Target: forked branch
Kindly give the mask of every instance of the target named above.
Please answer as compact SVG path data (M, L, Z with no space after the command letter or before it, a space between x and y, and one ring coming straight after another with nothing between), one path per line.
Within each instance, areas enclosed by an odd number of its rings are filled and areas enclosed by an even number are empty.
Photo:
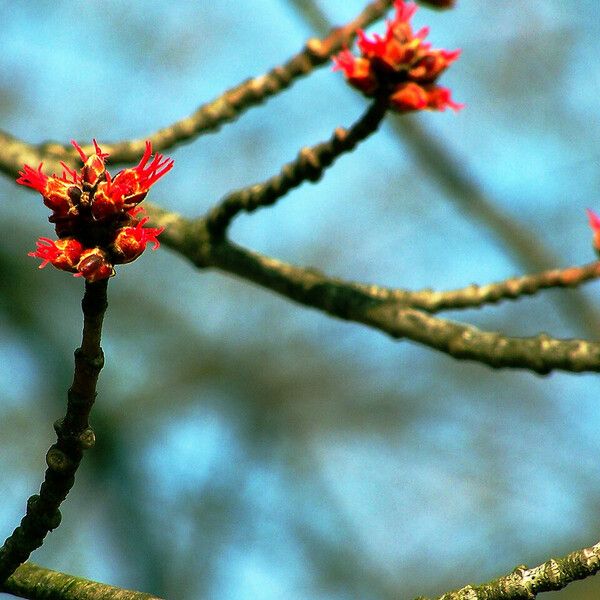
M455 358L472 360L496 368L521 368L544 374L556 369L574 372L588 371L595 372L600 371L600 343L578 339L557 339L545 334L526 338L505 336L499 332L483 331L470 325L434 317L411 305L412 292L395 290L355 283L329 277L313 269L298 267L242 248L224 239L213 239L203 218L193 221L148 204L147 209L155 225L166 227L161 240L200 268L213 267L253 282L304 305L319 309L335 317L368 325L398 339L405 338L443 352ZM533 282L540 287L575 285L598 275L599 271L595 263L587 267L545 273L522 279L520 293L525 294ZM508 297L514 297L515 286L505 283L493 284ZM424 300L426 292L418 292L416 304L427 304ZM576 273L575 277L569 281L568 272ZM470 287L462 296L472 294ZM434 298L431 304L435 306L438 300Z
M211 235L217 237L222 236L233 219L241 211L251 212L258 208L271 205L305 181L317 182L327 167L343 154L351 151L362 141L377 130L386 112L388 99L382 98L373 102L361 118L350 129L337 128L329 141L302 149L295 160L283 166L280 173L263 182L230 193L212 209L207 217L206 222Z

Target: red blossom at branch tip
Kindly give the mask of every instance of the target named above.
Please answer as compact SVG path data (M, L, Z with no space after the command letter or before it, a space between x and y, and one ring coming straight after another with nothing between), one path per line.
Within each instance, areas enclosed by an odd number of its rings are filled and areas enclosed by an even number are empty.
M91 185L95 185L101 178L105 171L105 159L110 155L102 152L95 139L93 139L94 150L95 152L88 157L83 150L75 140L71 140L71 143L79 154L81 159L84 163L82 171L82 180Z
M119 230L115 238L113 245L113 251L118 258L116 262L121 263L126 263L136 259L145 249L147 244L152 243L153 245L152 250L156 250L161 245L156 237L164 231L163 227L158 228L144 227L150 217L145 217L134 227L125 227Z
M88 157L83 150L79 144L74 140L70 140L71 145L76 149L84 164L88 159ZM98 144L96 139L92 139L93 144L96 157L97 156L104 161L109 155L108 153L103 153L100 148Z
M373 93L378 87L378 83L376 78L370 68L370 61L364 58L354 56L350 51L346 49L333 58L334 64L333 70L339 70L343 71L347 80L351 85L367 94Z
M107 279L115 274L113 266L104 250L98 247L85 249L81 254L79 262L77 264L77 272L73 275L76 277L84 277L87 281L92 282L98 281L103 279Z
M76 170L72 169L62 161L60 163L63 168L62 178L60 178L63 182L70 183L79 184L81 181L81 177Z
M48 176L42 172L43 163L40 163L37 169L34 169L28 165L24 165L23 170L19 172L19 178L15 181L18 183L34 189L42 194L44 203L57 214L62 216L67 215L72 206L72 201L68 192L70 187L79 180L73 181L69 181L68 177L74 172L66 167L62 177L57 177L56 175Z
M129 169L125 169L118 174L114 180L114 185L120 189L124 196L129 196L146 193L151 186L169 171L172 169L174 163L173 159L164 158L162 154L156 154L150 164L147 164L152 154L152 146L150 141L146 141L145 152L137 166Z
M100 182L95 194L95 199L92 209L95 219L101 219L123 210L127 211L137 205L144 199L152 185L172 169L174 163L172 159L165 158L160 154L156 154L151 162L152 148L151 142L147 140L145 152L137 166L122 170L113 178L105 171L105 181Z
M457 103L452 100L451 95L451 89L440 87L434 87L429 91L428 102L428 108L433 109L431 110L445 111L446 108L450 108L456 112L467 106L463 103Z
M144 227L150 217L141 217L144 209L139 206L154 183L172 169L174 161L157 153L152 159L152 144L146 141L145 151L137 166L120 171L114 178L106 171L104 163L109 154L103 152L94 138L93 142L94 152L88 156L77 142L72 143L84 164L79 173L62 162L63 171L61 176L43 174L42 163L35 169L26 164L19 174L18 183L32 188L41 193L45 204L53 211L49 219L54 224L59 239L39 238L36 250L28 254L42 260L41 269L49 263L59 269L72 272L78 277L83 277L90 282L114 276L114 265L130 262L141 255L149 243L155 251L160 245L157 237L164 228Z
M362 54L358 58L346 49L333 58L335 70L342 71L348 83L368 96L382 96L390 98L390 108L398 112L404 112L418 110L443 110L450 108L456 111L465 106L453 101L449 90L436 86L436 80L460 56L460 50L432 49L429 42L424 41L429 33L429 28L425 27L414 33L410 21L417 9L416 3L395 0L394 5L396 13L394 18L386 22L386 31L384 35L374 34L369 38L362 30L358 31L358 48Z

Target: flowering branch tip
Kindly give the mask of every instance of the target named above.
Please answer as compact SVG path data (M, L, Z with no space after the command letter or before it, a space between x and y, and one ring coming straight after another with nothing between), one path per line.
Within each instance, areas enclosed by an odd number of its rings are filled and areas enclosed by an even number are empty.
M429 28L425 27L414 33L410 21L417 9L415 2L394 1L396 12L395 18L387 22L385 35L374 34L370 39L363 30L358 31L358 47L362 56L356 57L347 48L333 58L334 65L333 69L342 71L348 83L369 97L380 96L388 97L391 110L402 113L420 110L434 110L443 111L447 108L458 111L465 105L452 101L450 90L436 85L437 78L460 56L460 50L432 49L429 42L424 41L429 33ZM439 6L450 6L452 2L434 2Z
M42 260L39 269L49 264L92 282L108 278L115 274L114 265L128 263L139 257L150 242L155 250L160 246L157 237L164 228L144 227L150 217L137 218L145 211L139 205L145 198L151 186L172 169L174 161L159 154L152 156L152 146L150 141L146 142L145 151L138 165L121 171L113 177L106 171L105 162L109 155L103 152L94 138L93 143L94 152L88 156L76 141L70 140L84 164L79 173L62 162L63 171L61 176L43 174L42 163L35 169L26 164L19 174L18 183L32 188L42 194L44 204L53 212L49 219L54 225L59 239L39 238L36 250L28 254Z

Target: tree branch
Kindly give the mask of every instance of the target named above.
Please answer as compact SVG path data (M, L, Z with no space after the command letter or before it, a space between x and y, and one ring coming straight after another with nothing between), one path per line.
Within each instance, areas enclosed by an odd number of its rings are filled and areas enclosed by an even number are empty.
M436 600L534 600L539 593L558 590L562 589L574 581L584 579L597 573L600 569L600 542L596 545L573 552L562 558L549 560L541 565L530 569L523 565L518 567L510 574L499 578L488 583L476 586L467 585L459 590L444 594ZM415 600L428 600L422 596Z
M385 300L396 300L412 307L432 313L452 309L475 308L505 300L515 300L525 295L533 295L542 289L557 288L574 288L585 282L597 279L600 275L600 262L596 261L585 265L569 267L562 269L553 269L536 274L506 279L506 280L481 286L474 284L460 289L445 291L426 289L414 292L366 286L366 290L373 296Z
M482 331L470 325L433 317L407 304L412 294L401 290L388 290L389 298L382 294L383 288L348 282L328 277L316 270L297 267L240 247L225 239L217 240L211 237L205 219L191 221L148 204L147 211L154 225L167 227L161 238L165 245L172 247L200 268L214 267L233 274L276 292L298 303L318 309L335 317L365 324L386 333L395 338L405 338L443 352L455 358L472 360L496 368L523 368L542 374L558 369L574 372L587 371L600 371L600 343L577 339L555 339L544 334L526 338L504 336L498 332ZM538 284L554 279L555 285L567 285L569 269L539 276ZM574 268L583 282L588 274L588 267ZM527 283L536 280L533 276L523 280L521 293L527 293ZM511 284L504 284L506 290L511 289Z
M416 161L447 193L450 200L485 226L502 242L506 250L526 272L536 272L545 270L559 264L559 260L535 233L528 230L499 208L495 204L466 172L464 166L437 137L428 133L414 115L397 115L389 121L398 139L406 142ZM555 301L566 318L580 330L594 337L600 337L600 314L582 294L575 294L567 300L558 296ZM331 27L317 0L287 0L318 33L326 31ZM466 304L447 308L459 308L471 305ZM460 305L462 299L456 298Z
M418 164L441 186L460 209L487 227L502 243L508 254L527 272L535 272L548 269L560 263L559 259L546 245L536 232L527 229L509 215L502 211L489 196L485 194L466 172L463 163L434 135L427 132L417 120L408 115L407 118L394 118L389 121L400 138L404 139ZM576 294L568 299L557 297L555 301L566 318L583 332L596 337L600 336L600 315L594 307L583 295Z
M106 292L108 279L92 283L86 282L82 306L84 317L82 344L75 352L75 366L73 382L68 392L68 403L65 417L54 424L58 440L48 451L46 458L48 467L38 495L31 496L27 503L27 511L20 524L0 549L0 583L5 581L15 570L37 548L41 546L46 535L60 524L61 516L59 507L73 485L75 473L83 456L83 451L93 446L95 441L94 431L89 426L88 418L96 396L96 386L99 373L103 365L103 355L100 345L102 322L107 305Z
M47 569L28 562L20 566L8 580L0 587L0 591L31 600L162 600L151 594L115 587Z
M246 187L229 194L211 210L206 219L210 233L214 236L222 236L233 219L241 210L251 212L258 208L273 204L290 190L300 185L307 180L314 182L318 181L326 168L330 166L339 156L352 150L362 141L376 131L386 113L387 105L387 98L381 98L374 101L360 119L349 129L337 128L329 141L302 149L295 160L283 166L280 173L261 183Z
M389 304L362 311L355 319L387 333L394 338L406 338L443 352L455 358L473 360L487 365L493 368L523 368L544 375L556 369L572 372L600 372L600 343L577 339L555 339L543 333L532 337L511 337L495 331L484 331L470 325L434 317L415 309L399 308Z

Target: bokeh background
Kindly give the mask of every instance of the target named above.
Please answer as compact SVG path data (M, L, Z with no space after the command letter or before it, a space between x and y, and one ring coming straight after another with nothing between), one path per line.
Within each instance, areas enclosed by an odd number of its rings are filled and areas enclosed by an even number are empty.
M463 363L407 342L399 343L360 325L337 321L222 273L198 271L164 247L121 270L112 281L103 344L107 358L93 419L99 443L85 458L75 488L63 506L63 523L32 558L44 566L177 600L388 599L438 594L469 582L483 582L523 563L531 565L596 542L600 538L599 407L597 376L555 373L548 377ZM463 55L442 80L467 107L463 112L389 118L380 132L333 166L318 185L306 184L273 207L238 219L231 230L233 240L292 263L317 267L336 276L394 286L448 288L499 280L535 269L536 255L519 247L511 222L557 267L593 260L584 207L599 208L600 8L597 2L459 0L456 10L440 13L421 8L414 24L431 24L434 47L463 48ZM365 0L321 0L322 13L303 14L300 0L194 2L94 3L36 0L25 3L1 2L0 127L30 142L138 138L185 116L226 89L281 62L300 49L323 17L338 25L357 15ZM0 537L7 537L23 514L26 498L38 489L55 419L61 416L81 327L81 282L26 257L38 236L52 233L41 198L2 176L0 192ZM177 167L153 188L150 200L191 217L202 214L227 191L269 177L301 147L327 138L334 127L352 123L367 103L326 67L221 130L168 152ZM580 291L551 290L531 299L449 315L514 335L599 336L599 285L593 282ZM598 598L600 582L589 580L552 596L560 600Z

